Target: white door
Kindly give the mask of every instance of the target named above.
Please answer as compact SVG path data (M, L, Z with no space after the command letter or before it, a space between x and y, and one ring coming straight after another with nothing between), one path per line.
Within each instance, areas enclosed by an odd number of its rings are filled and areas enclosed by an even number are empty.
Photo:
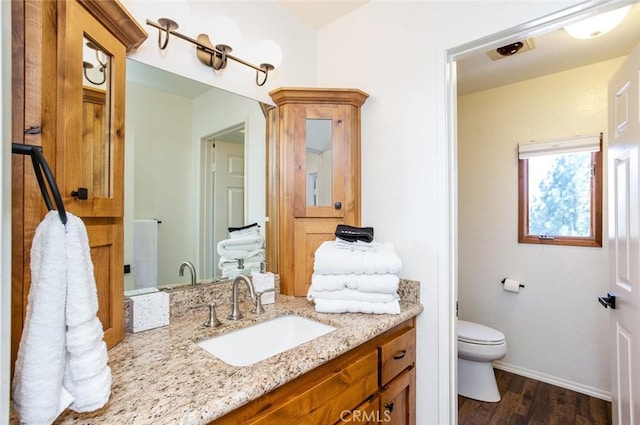
M612 405L614 425L640 425L640 213L640 114L639 104L640 50L639 44L609 82L608 93L609 127L608 147L609 169L609 240L610 244L609 279L609 293L599 298L600 303L610 307L612 339L610 343L612 358Z
M216 275L220 275L220 271L217 267L219 257L216 249L218 242L229 237L228 232L228 227L239 227L244 226L244 144L216 141L215 146L214 204L213 208L214 214L214 260Z

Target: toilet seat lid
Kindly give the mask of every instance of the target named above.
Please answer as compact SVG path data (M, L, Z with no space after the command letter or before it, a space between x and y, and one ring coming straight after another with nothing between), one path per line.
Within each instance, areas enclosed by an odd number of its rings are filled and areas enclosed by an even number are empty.
M458 341L475 344L490 345L498 345L505 342L505 337L503 333L497 330L481 324L461 320L457 320L457 335Z

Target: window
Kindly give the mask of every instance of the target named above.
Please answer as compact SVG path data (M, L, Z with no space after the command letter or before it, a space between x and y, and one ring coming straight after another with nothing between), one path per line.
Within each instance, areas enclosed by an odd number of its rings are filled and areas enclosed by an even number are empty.
M602 133L598 136L582 136L565 139L520 143L518 147L519 161L519 203L518 242L523 243L602 247Z

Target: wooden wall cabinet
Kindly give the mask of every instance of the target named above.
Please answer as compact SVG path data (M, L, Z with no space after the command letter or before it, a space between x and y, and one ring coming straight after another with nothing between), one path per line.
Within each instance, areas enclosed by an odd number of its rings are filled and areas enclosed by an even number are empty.
M344 424L370 424L415 425L415 344L415 318L411 318L360 346L259 398L212 422L212 425L265 425L269 424L290 425L306 424L311 425Z
M280 275L281 291L289 295L306 296L313 270L313 255L322 242L335 238L334 232L338 224L360 225L361 215L360 192L360 109L369 95L357 89L280 88L269 93L277 106L269 111L267 122L267 211L269 219L266 225L267 254L272 270Z
M42 146L45 157L53 171L67 211L81 218L86 225L97 287L99 306L98 316L104 326L106 346L111 347L123 339L123 208L125 64L127 51L142 44L147 34L119 2L114 0L60 0L53 2L19 0L12 2L13 56L12 68L13 74L12 108L13 142ZM12 365L15 360L24 320L30 283L30 249L35 229L46 212L32 168L24 159L13 155L12 224ZM104 61L104 84L89 88L82 74L88 51L95 68L100 69L100 60ZM88 188L87 200L76 194L79 188Z

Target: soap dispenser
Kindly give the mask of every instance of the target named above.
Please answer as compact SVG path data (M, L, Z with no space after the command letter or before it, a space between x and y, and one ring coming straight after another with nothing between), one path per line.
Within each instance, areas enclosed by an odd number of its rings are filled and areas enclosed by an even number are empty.
M255 291L261 297L261 301L263 305L271 304L275 303L275 275L271 272L267 272L266 267L267 263L263 260L260 264L260 272L252 272L251 276Z

